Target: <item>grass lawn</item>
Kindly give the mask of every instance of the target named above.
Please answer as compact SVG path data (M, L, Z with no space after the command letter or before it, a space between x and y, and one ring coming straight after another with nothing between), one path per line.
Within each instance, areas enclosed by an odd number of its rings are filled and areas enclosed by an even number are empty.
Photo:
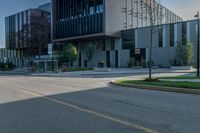
M161 77L158 79L200 79L200 77L192 76L178 76L174 77Z
M195 89L199 89L200 91L200 83L194 82L181 82L165 81L156 81L150 82L138 80L134 81L135 80L123 80L119 81L116 81L116 83L120 85L120 84L123 85L129 84L144 85L156 86L167 87L173 87L180 88Z

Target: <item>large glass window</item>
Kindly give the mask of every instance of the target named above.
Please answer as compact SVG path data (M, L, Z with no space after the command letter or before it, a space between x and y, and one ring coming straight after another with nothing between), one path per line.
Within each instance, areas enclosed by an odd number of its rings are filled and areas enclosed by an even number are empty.
M163 47L163 27L161 26L159 26L159 47Z
M130 30L128 31L122 31L122 49L135 49L135 30Z
M174 45L174 24L170 24L170 46L173 47Z
M111 39L111 50L115 50L115 39Z
M57 29L55 30L56 34L56 38L69 37L77 36L82 35L95 33L99 33L103 31L103 0L97 0L99 1L93 0L58 0L56 8L57 8L56 12L58 17L55 24ZM65 23L67 29L63 31L62 32L63 23Z
M187 33L186 28L187 30L187 25L185 21L183 24L182 22L182 45L187 45Z

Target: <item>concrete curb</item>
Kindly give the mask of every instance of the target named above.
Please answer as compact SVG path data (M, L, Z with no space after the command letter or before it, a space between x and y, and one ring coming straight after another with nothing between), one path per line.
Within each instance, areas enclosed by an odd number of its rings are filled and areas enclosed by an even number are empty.
M30 76L34 76L38 77L36 76L49 77L61 77L76 76L99 76L103 75L106 76L121 75L133 75L131 74L138 75L144 75L149 73L147 72L133 72L127 73L129 72L115 73L108 73L110 72L106 73L91 73L87 74L87 73L82 74L78 73L79 74L75 73L70 73L70 72L64 75L63 75L55 74L57 75L53 74L33 74L35 73L31 74L30 75ZM167 73L187 73L185 72L155 72L152 74ZM190 73L195 73L193 72L187 72Z
M114 82L116 81L112 81L108 83L111 85L119 86L123 87L136 88L140 89L153 90L159 91L174 92L178 93L193 94L200 95L200 90L192 89L179 88L171 87L164 87L158 86L144 85L132 84L118 83Z
M3 75L31 75L31 73L25 72L0 72L0 76Z

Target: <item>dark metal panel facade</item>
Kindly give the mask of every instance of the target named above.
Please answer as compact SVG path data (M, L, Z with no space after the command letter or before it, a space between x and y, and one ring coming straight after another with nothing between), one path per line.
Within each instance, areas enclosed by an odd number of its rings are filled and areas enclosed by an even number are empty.
M66 38L84 35L90 34L101 33L103 32L103 12L104 14L103 0L52 0L53 8L53 38L55 39Z

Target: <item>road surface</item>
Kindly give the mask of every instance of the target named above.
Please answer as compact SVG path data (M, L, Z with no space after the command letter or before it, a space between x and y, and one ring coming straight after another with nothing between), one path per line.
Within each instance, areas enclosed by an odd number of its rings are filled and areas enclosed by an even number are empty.
M107 82L114 79L128 78L139 78L143 77L139 75L135 76L100 76L58 77L42 77L20 76L4 76L0 77L0 133L200 133L200 95L193 95L165 92L135 89L112 86L107 85Z

